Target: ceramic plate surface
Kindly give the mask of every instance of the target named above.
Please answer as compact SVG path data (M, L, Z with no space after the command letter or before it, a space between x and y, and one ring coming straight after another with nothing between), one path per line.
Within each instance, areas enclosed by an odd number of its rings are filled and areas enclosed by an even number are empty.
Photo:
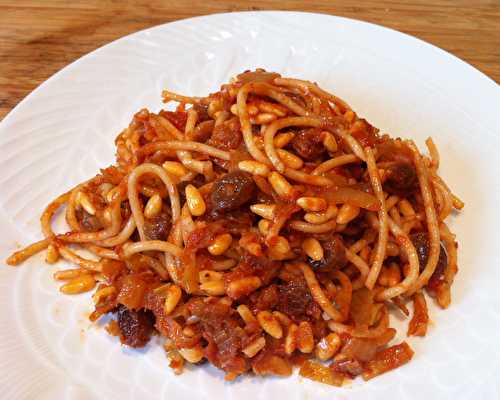
M161 346L155 340L140 352L124 348L100 326L93 326L86 320L91 308L90 295L61 296L51 273L66 266L63 261L54 266L45 265L41 254L15 269L0 264L0 386L2 399L227 399L467 399L472 398L495 399L500 397L500 348L498 336L500 317L499 203L500 93L498 85L475 69L447 53L417 39L378 26L338 17L303 13L258 12L214 15L166 24L130 35L95 51L57 73L21 102L0 124L0 260L21 245L40 238L39 215L50 200L114 161L114 138L140 108L147 107L156 112L162 107L160 93L163 88L194 95L206 95L240 71L261 67L289 76L312 80L346 100L358 113L386 133L415 139L422 149L425 138L432 135L442 154L441 175L466 203L466 209L449 223L458 236L460 269L453 291L453 304L446 312L431 307L432 324L426 338L409 340L416 353L410 364L365 383L359 379L340 389L293 377L287 379L244 377L233 383L225 383L220 372L209 366L187 370L180 378L171 373Z

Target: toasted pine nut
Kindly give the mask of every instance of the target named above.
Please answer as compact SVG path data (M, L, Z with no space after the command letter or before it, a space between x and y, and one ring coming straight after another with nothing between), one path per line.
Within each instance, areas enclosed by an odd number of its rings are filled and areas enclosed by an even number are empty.
M263 254L261 245L257 243L250 243L245 246L245 247L248 252L253 255L258 257L263 255L261 254Z
M77 193L76 200L76 204L81 206L88 214L95 215L96 211L95 207L94 206L90 201L89 196L85 193L81 191Z
M237 115L238 115L238 108L236 103L232 105L231 104L230 110L232 114Z
M64 270L56 271L53 275L54 279L63 281L66 280L71 280L77 277L78 277L84 273L86 273L86 271L81 269L66 269L68 270Z
M232 242L232 238L231 234L227 233L225 234L221 234L216 236L212 243L207 248L210 254L215 255L220 255L224 253L230 246Z
M276 238L273 238L274 240L271 246L273 249L273 251L283 254L287 254L290 250L290 246L288 241L285 237L281 236L277 236Z
M253 118L254 123L257 124L261 125L264 124L268 124L276 120L277 119L277 115L273 113L260 113L254 117Z
M250 309L246 305L242 304L237 307L237 311L244 322L248 325L253 323L257 323L257 320Z
M203 352L203 348L199 344L192 348L187 348L179 349L179 352L184 359L189 362L194 364L197 363L202 360L204 356Z
M274 204L271 205L267 204L255 204L250 206L250 210L254 213L266 219L271 220L273 219L275 211L276 205Z
M303 160L299 157L288 151L280 148L279 147L276 151L279 157L284 164L288 167L294 169L298 169L302 168L303 164Z
M65 294L77 294L89 291L95 287L96 282L93 276L87 273L84 273L78 276L71 280L67 283L60 287L60 291Z
M195 333L194 329L191 326L187 326L183 328L183 334L188 337L192 337L196 334Z
M327 222L336 216L338 212L338 208L334 205L329 205L326 210L327 211L321 212L309 212L304 215L304 220L307 222L315 224L321 224Z
M271 224L269 220L264 219L260 219L258 223L258 228L260 232L263 236L267 236L268 232L269 232L270 224Z
M45 259L48 264L52 264L56 263L59 259L59 252L55 246L51 244L49 244L47 248L46 259Z
M338 149L338 146L336 141L334 137L331 133L327 131L323 131L322 133L323 137L323 144L327 151L331 153L335 153Z
M299 325L297 333L297 348L303 353L311 353L314 348L314 339L311 325L307 321L302 321Z
M415 215L415 211L413 207L410 202L406 199L402 199L399 203L399 209L403 216L408 217L413 216Z
M342 225L347 224L358 216L360 212L360 207L351 205L352 204L344 203L338 212L336 219L337 224Z
M169 315L175 308L179 302L181 298L182 294L182 291L178 285L172 284L166 290L166 295L164 305L164 310L165 314Z
M238 168L241 170L248 172L254 175L257 175L266 177L269 175L270 171L269 167L266 165L260 162L252 160L243 160L245 161L240 161L238 164Z
M235 299L240 297L244 295L247 295L258 289L262 284L261 278L255 276L251 276L243 278L230 282L227 289L227 293L231 298Z
M98 304L101 300L102 299L114 294L116 292L116 288L113 286L108 286L100 289L95 292L92 297L94 304Z
M316 346L316 356L322 361L326 361L333 357L337 353L340 348L341 344L341 340L339 336L335 333L330 333L319 341Z
M268 311L260 311L257 315L257 319L260 325L264 331L274 338L279 339L283 336L283 331L281 326L278 320Z
M285 327L289 327L291 324L292 323L289 317L283 313L278 311L273 311L272 314L277 318L281 325Z
M156 194L149 198L149 199L145 207L144 212L144 216L147 218L151 218L155 217L160 214L162 207L162 201L161 197L157 194Z
M221 110L222 108L222 103L221 99L217 98L211 100L208 106L207 111L208 115L212 118L215 119L215 114L216 112Z
M200 216L204 214L206 210L206 206L205 202L198 189L192 184L188 184L185 189L186 200L189 210L193 216Z
M189 172L187 168L182 164L178 162L174 161L165 161L162 165L163 169L168 173L177 177L182 177L188 173Z
M221 296L225 294L225 290L224 283L222 280L212 280L214 281L209 281L201 283L200 285L200 289L208 294L208 295L213 296Z
M201 270L199 273L199 279L200 283L204 283L210 281L222 280L223 276L224 275L220 272L215 271L211 270Z
M290 132L283 132L285 133L280 133L275 136L274 139L274 146L279 149L284 147L294 138L294 134Z
M300 197L297 201L297 205L298 205L303 209L306 211L311 212L318 212L323 211L327 209L328 205L325 199L317 197Z
M290 355L294 352L297 347L298 326L296 324L292 323L288 328L288 330L287 334L285 338L285 350L286 354Z
M248 345L244 348L243 347L242 351L246 356L250 358L254 357L257 353L265 347L266 343L265 337L261 336Z
M322 247L320 243L317 239L313 238L306 238L302 244L302 247L307 256L311 258L311 259L315 261L319 261L323 259L324 255L324 252Z
M380 272L378 279L378 285L386 287L391 287L397 285L401 280L401 273L400 268L396 265L392 265L388 266L383 266Z
M292 193L293 189L291 184L280 174L274 171L269 175L268 180L273 188L280 197L289 197Z

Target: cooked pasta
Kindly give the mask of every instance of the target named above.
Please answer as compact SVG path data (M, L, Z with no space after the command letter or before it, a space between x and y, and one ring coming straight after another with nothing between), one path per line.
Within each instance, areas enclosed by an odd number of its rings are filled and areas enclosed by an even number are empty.
M124 345L142 348L155 332L164 338L172 369L179 374L185 362L199 364L206 360L226 373L227 381L246 373L288 376L296 364L303 376L336 386L359 375L367 380L410 361L414 353L406 342L390 345L396 333L389 323L390 304L409 316L405 303L412 301L414 308L407 335L425 336L429 319L425 291L444 309L451 302L451 288L457 269L457 244L444 219L464 205L437 174L440 160L436 144L428 138L429 156L423 155L411 140L395 139L379 131L355 113L347 103L310 82L287 78L260 69L244 72L207 97L192 97L163 91L164 103L176 103L175 111L139 111L116 139L116 163L53 201L41 215L43 239L13 254L6 262L14 266L45 249L47 262L53 264L62 258L76 267L56 272L53 278L64 282L60 291L68 295L94 290L92 322L110 313L113 317L107 331L117 334ZM51 229L51 218L63 206L70 231L61 235ZM75 252L77 246L97 256L91 260Z

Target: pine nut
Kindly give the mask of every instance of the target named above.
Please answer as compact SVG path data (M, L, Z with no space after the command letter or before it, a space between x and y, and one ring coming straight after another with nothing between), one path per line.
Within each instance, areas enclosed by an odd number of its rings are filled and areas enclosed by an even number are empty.
M189 210L193 216L200 216L204 214L206 210L206 205L204 200L197 188L191 184L188 184L185 189L186 200Z
M282 236L275 236L277 237L273 238L273 242L271 246L274 251L283 254L287 254L290 250L290 246L288 240Z
M231 234L228 233L224 234L217 235L211 245L209 245L207 249L208 249L209 253L216 256L218 255L222 255L230 246L232 242L232 238Z
M334 137L330 132L324 131L322 132L323 138L323 144L327 151L331 153L335 153L338 149L338 146L336 141Z
M279 149L283 148L284 147L294 138L294 134L290 132L283 132L285 133L280 133L275 136L274 141L274 146Z
M327 222L333 218L337 215L338 211L337 207L334 205L329 205L326 210L327 211L321 212L309 212L304 215L304 220L307 222L314 224L321 224Z
M55 246L51 244L49 244L49 245L47 248L46 259L45 259L48 264L52 264L56 263L59 259L59 252Z
M93 276L87 273L84 273L79 276L71 280L67 283L60 287L60 291L65 294L77 294L89 291L95 287L96 282Z
M250 206L250 210L254 213L266 219L271 220L273 219L275 211L276 205L274 204L271 205L267 204L255 204Z
M231 104L230 110L232 114L237 115L238 115L238 109L237 104L233 104L232 106Z
M337 353L341 346L341 340L339 336L335 333L330 333L319 341L316 346L316 356L322 361L326 361L333 357Z
M291 196L293 190L292 186L282 175L274 171L269 175L268 180L273 188L280 197L287 197Z
M291 325L291 321L290 318L283 313L278 311L273 311L272 314L277 318L281 325L285 327L289 327Z
M178 162L174 161L165 161L162 165L163 169L168 173L177 177L182 177L188 173L189 172L187 168L182 164Z
M297 348L303 353L311 353L314 348L314 339L311 325L308 322L304 321L299 324L297 335Z
M287 334L285 338L285 343L284 345L286 354L290 355L295 351L297 347L297 343L298 327L296 324L292 324L288 327L288 331Z
M276 318L268 311L260 311L257 315L257 319L260 325L264 331L274 338L279 339L283 336L283 331L281 326Z
M245 246L245 247L248 252L253 255L258 257L263 255L263 253L261 245L257 243L250 243Z
M76 198L76 204L81 206L87 213L91 215L95 215L96 211L96 210L93 204L91 203L89 198L87 194L83 192L78 192Z
M257 323L257 320L251 311L246 305L242 304L237 307L237 311L245 323L247 325Z
M200 285L200 289L208 294L208 295L213 296L221 296L225 294L225 290L224 283L222 280L212 280L214 281L209 281L201 283Z
M266 342L265 338L261 336L248 345L244 348L243 347L242 351L247 357L251 358L253 357L266 346Z
M320 243L317 239L313 238L306 238L302 244L302 247L307 256L311 258L311 259L315 261L319 261L323 259L324 255L324 252L322 247Z
M166 315L169 315L175 308L179 302L181 298L182 294L182 291L178 285L172 284L166 290L166 295L164 305L164 311Z
M298 169L302 168L303 164L303 160L299 157L288 151L280 148L279 147L276 151L279 157L284 164L288 167L294 169Z
M205 282L222 280L223 276L224 275L220 272L215 271L211 270L203 270L199 272L199 279L200 283L205 283Z
M358 216L360 212L360 208L347 203L344 203L338 212L336 219L337 224L342 225L347 224Z
M231 298L236 299L242 296L247 295L258 289L262 284L261 278L255 276L251 276L243 278L230 282L228 286L227 293Z
M200 362L203 358L204 357L203 348L199 344L192 348L187 348L179 349L179 352L182 357L187 361L194 364Z
M269 220L264 219L260 219L258 223L258 227L259 231L263 236L267 236L271 224Z
M238 164L238 168L241 170L248 172L254 175L257 175L266 177L269 175L270 171L269 167L266 165L260 162L252 160L243 160L245 161L240 161Z
M151 218L155 217L160 214L162 207L162 201L161 197L157 194L156 194L149 198L149 199L145 207L144 212L144 216L147 218Z
M319 212L323 211L327 209L328 205L325 199L317 197L302 197L298 199L297 198L297 203L300 207L306 211L311 212Z

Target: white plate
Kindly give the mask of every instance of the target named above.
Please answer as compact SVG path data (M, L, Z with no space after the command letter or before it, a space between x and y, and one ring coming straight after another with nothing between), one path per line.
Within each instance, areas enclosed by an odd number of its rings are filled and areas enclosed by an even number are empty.
M237 72L258 67L314 81L348 101L361 115L391 135L415 138L420 145L429 134L434 138L442 154L441 174L466 204L465 211L450 223L458 235L460 271L453 289L453 305L445 312L432 307L432 326L426 338L409 340L417 353L408 365L366 383L358 379L343 389L331 387L293 377L285 379L245 377L233 383L224 383L221 374L208 366L191 370L179 377L174 376L159 345L152 342L143 352L125 349L101 328L92 327L86 319L92 303L88 295L72 297L60 295L50 275L64 263L51 267L44 265L42 256L34 258L18 269L0 266L0 386L2 399L65 399L206 398L342 398L357 399L478 398L491 399L500 397L498 329L500 325L498 206L500 199L498 152L500 145L500 92L497 84L457 58L419 40L382 27L343 18L303 13L262 12L223 14L180 21L139 32L112 43L80 59L50 78L16 107L0 124L0 260L17 247L40 237L38 217L49 200L113 162L113 139L139 108L148 107L155 111L161 109L160 93L164 87L183 93L202 95L215 90Z

